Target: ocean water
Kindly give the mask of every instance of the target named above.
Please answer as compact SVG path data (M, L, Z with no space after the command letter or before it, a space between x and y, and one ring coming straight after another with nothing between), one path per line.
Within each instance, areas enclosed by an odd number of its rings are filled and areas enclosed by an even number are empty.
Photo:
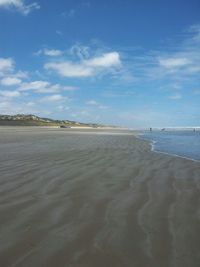
M193 132L192 130L182 131L179 130L175 131L159 131L145 132L142 134L142 138L148 140L152 141L152 148L154 151L167 153L170 154L188 158L196 160L200 160L200 131Z

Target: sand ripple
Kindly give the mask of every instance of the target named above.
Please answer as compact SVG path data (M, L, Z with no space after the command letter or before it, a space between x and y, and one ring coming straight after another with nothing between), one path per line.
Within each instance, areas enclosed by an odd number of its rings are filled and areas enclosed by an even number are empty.
M135 138L132 133L112 132L97 132L54 129L43 129L13 128L0 130L0 266L5 267L54 267L162 267L200 267L200 163L152 152L147 142Z

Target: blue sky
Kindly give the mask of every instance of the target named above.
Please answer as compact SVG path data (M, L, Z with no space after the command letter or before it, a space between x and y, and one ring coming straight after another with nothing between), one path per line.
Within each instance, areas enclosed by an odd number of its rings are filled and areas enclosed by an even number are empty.
M134 127L196 126L200 124L200 0L149 1L145 0L102 0L52 1L38 0L0 0L0 114L31 113L46 117L129 126Z

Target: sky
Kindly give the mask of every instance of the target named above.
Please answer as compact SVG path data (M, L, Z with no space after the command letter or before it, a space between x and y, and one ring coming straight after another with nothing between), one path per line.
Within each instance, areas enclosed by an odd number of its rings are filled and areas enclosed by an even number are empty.
M200 0L151 0L58 0L0 0L0 114L33 114L44 117L124 126L134 128L148 127L191 126L200 126Z

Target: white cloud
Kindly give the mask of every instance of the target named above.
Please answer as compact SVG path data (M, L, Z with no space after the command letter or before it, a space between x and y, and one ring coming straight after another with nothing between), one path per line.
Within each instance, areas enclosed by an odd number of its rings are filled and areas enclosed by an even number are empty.
M34 82L24 83L19 87L19 91L35 90L43 89L51 85L49 84L51 83L44 81L32 81Z
M143 50L141 55L131 52L130 48L125 48L122 50L124 61L123 65L129 69L129 72L134 74L135 82L153 81L157 80L158 81L168 80L168 82L180 82L181 85L186 83L186 81L191 82L194 78L198 79L200 72L200 25L193 25L190 29L186 31L175 40L171 40L158 50L148 51Z
M27 107L31 107L35 106L35 102L31 101L27 102L26 105Z
M4 91L0 91L0 96L7 98L12 98L21 96L19 95L21 94L17 91L10 91L2 90Z
M5 73L13 71L14 67L14 63L13 59L9 58L0 58L0 73L1 75Z
M73 91L77 90L77 88L72 86L63 86L59 84L52 85L52 84L46 81L32 81L34 82L24 83L17 89L20 91L27 91L32 90L37 93L56 93L62 91Z
M6 77L2 79L1 82L2 85L7 86L19 85L21 83L21 79L14 77Z
M108 107L97 102L97 101L94 100L90 100L86 102L87 105L94 106L100 109L107 109Z
M120 66L121 63L119 54L116 52L112 52L110 53L106 53L99 57L95 57L91 59L81 61L80 63L73 63L69 61L59 62L49 62L44 65L44 68L48 70L52 70L65 77L86 77L93 76L102 71L103 70L108 70L111 68L115 67Z
M93 69L88 67L86 67L82 64L75 64L71 62L59 62L55 63L51 62L45 64L44 68L48 70L52 70L56 72L60 75L66 77L88 77L93 75L94 73Z
M54 49L44 49L44 54L48 56L52 56L53 57L62 55L62 51Z
M56 102L61 101L67 98L59 94L54 94L56 95L46 96L40 99L40 102Z
M78 14L82 11L87 8L87 9L90 8L90 2L81 1L78 5L77 3L75 7L61 13L61 15L63 18L67 18L70 19L74 18L74 16Z
M54 57L60 56L64 53L60 50L56 49L48 49L44 48L46 49L41 49L36 52L32 53L36 56L41 56L39 55L43 54L47 56Z
M0 58L0 84L4 86L12 86L21 84L22 80L28 77L28 73L20 70L16 72L15 69L15 63L13 59L11 58Z
M51 85L46 87L40 88L39 88L36 90L34 91L37 93L57 93L63 91L73 91L77 90L77 88L72 86L63 86L59 84L54 84L56 85Z
M96 57L92 59L86 60L85 59L84 63L86 66L95 67L110 68L108 67L116 66L120 65L120 58L119 53L115 52L110 52L112 53L106 53L99 57Z
M28 78L29 75L28 72L23 71L19 71L14 74L12 74L12 77L19 78L19 79L23 79Z
M34 10L39 9L40 9L40 5L38 3L34 2L30 4L26 5L24 0L0 0L0 7L8 9L15 9L24 15L27 15Z
M172 95L168 98L174 100L178 100L182 98L182 95L178 93Z
M0 114L11 114L12 112L12 106L10 102L9 102L7 98L5 101L0 101Z
M101 109L108 109L108 106L102 105L98 105L98 108Z
M54 93L58 92L57 87L55 86L51 86L53 87L49 87L45 88L46 87L42 88L39 88L34 90L35 93L43 94Z
M182 67L191 63L189 59L185 58L163 58L159 59L159 64L164 67L167 68L177 68Z
M39 107L34 107L34 103L31 104L31 102L25 102L23 101L19 102L14 99L10 98L4 98L4 100L0 101L0 114L12 114L14 115L22 113L25 114L38 114L40 111Z
M61 17L71 19L75 16L76 12L76 10L72 8L73 9L71 9L67 11L65 11L61 13Z
M79 88L78 87L72 86L61 86L60 84L60 88L64 91L72 91L70 92L75 91Z
M70 54L76 56L82 60L88 58L89 58L90 52L90 48L88 46L84 46L80 44L76 44L72 46L69 51Z
M90 100L85 103L88 105L98 105L98 103L94 100Z
M193 34L192 39L193 42L199 43L200 41L200 24L197 24L190 26L188 30L188 32Z

